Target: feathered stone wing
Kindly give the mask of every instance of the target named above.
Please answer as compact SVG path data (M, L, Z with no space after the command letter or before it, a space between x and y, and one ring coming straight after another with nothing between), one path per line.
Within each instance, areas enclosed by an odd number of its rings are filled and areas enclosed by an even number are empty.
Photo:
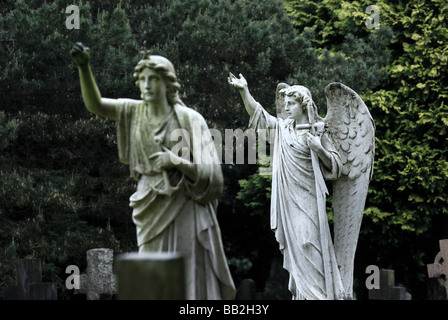
M352 295L354 258L361 224L369 183L373 173L375 146L375 124L366 105L356 92L341 83L331 83L325 89L327 101L327 114L325 119L331 139L340 154L343 166L341 177L333 182L334 235L334 242L336 258L340 269L342 281L347 294Z

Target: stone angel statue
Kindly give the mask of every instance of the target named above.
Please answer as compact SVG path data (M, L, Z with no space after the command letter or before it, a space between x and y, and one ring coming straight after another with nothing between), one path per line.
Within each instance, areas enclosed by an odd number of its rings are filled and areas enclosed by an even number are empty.
M331 83L325 89L327 101L327 114L325 118L320 117L310 92L305 86L296 85L278 84L276 92L276 116L270 115L250 94L247 82L240 73L239 79L230 73L228 80L229 84L239 89L246 109L250 116L249 126L258 130L266 130L268 139L273 145L271 212L271 228L274 232L284 259L283 265L290 275L288 287L294 299L321 300L353 299L353 272L354 258L369 184L373 171L375 144L375 127L374 122L364 102L352 89L340 83ZM333 192L334 226L334 242L331 236L326 211L326 198L328 192L325 180L332 180Z
M179 96L180 85L173 64L165 57L151 54L144 49L142 58L134 68L135 85L140 89L140 99L118 98L107 98L102 96L95 80L90 63L90 49L79 42L74 44L70 53L78 68L82 95L86 107L90 112L116 121L118 154L120 162L129 166L130 174L137 183L136 191L129 198L133 221L136 227L136 235L139 252L178 252L183 256L185 264L186 292L186 299L233 299L235 295L235 288L227 262L221 237L221 233L216 214L219 197L223 189L223 178L216 151L207 144L211 139L207 123L201 114L185 105ZM173 149L180 144L183 151L180 157ZM181 142L171 138L174 132L180 133ZM210 152L202 152L206 146Z

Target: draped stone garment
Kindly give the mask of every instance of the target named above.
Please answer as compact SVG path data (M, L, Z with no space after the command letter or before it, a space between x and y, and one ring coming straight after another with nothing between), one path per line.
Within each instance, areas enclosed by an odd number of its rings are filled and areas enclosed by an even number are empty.
M268 141L274 141L272 188L271 201L271 227L279 244L280 249L284 256L284 267L290 274L288 287L294 299L337 299L343 290L332 243L325 211L325 192L321 190L316 191L316 182L310 149L307 145L305 133L310 130L295 130L295 120L272 117L259 103L255 112L251 118L249 126L257 130L264 129L268 135ZM322 146L331 153L332 168L327 168L319 161L318 174L325 179L336 179L341 173L341 159L326 134L321 137ZM321 201L320 206L324 211L319 214L318 201Z
M223 185L222 172L206 122L200 114L192 109L179 104L175 105L171 114L155 127L150 128L148 111L141 101L128 99L119 99L120 106L117 110L117 133L119 157L121 162L129 165L131 176L138 181L136 192L130 197L130 205L133 209L132 217L136 226L139 251L166 251L179 252L184 255L186 277L187 299L234 299L235 287L227 263L222 243L220 230L216 216L217 200L222 191ZM175 168L168 170L170 184L179 188L169 197L158 192L166 187L161 173L153 172L150 156L155 152L162 151L161 144L170 150L175 146L184 151L181 156L197 164L197 179L192 181ZM178 134L172 138L173 132Z

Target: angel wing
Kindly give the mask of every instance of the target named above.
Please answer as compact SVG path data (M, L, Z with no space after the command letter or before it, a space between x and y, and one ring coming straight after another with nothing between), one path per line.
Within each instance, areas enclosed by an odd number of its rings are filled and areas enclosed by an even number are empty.
M373 173L375 146L375 125L367 106L355 91L340 83L330 83L325 89L327 101L327 114L324 120L328 127L329 135L340 154L343 166L341 177L333 182L334 237L334 246L344 288L348 294L352 296L354 258L368 189L369 183Z

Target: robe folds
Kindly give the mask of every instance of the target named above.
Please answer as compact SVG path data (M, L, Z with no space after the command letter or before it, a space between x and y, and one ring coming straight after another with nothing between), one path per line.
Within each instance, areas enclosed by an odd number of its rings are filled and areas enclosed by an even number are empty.
M183 255L185 263L187 299L233 299L235 295L235 288L227 263L221 238L221 233L216 216L218 200L223 188L223 178L221 168L206 122L200 114L192 109L180 104L174 104L172 113L163 121L154 127L150 126L148 110L140 100L118 99L120 106L117 110L117 137L119 158L122 163L129 165L131 175L137 182L137 190L130 198L130 205L133 209L132 217L137 230L137 240L140 252L147 251L158 251L179 252ZM166 188L163 174L153 171L151 155L166 148L171 150L174 146L183 152L181 156L196 164L196 179L192 181L175 168L167 170L170 185L176 189L170 197L159 193Z
M284 259L283 265L290 275L288 288L294 299L321 300L330 299L338 299L343 291L342 285L327 220L325 209L325 197L326 189L324 179L329 180L339 178L342 166L340 156L332 145L328 135L324 133L321 138L322 145L331 155L332 168L327 168L320 162L315 154L315 167L313 168L312 152L306 143L306 133L310 130L295 130L295 120L278 118L269 114L259 103L250 120L249 127L259 130L266 130L268 141L274 142L271 203L271 228L274 232Z

